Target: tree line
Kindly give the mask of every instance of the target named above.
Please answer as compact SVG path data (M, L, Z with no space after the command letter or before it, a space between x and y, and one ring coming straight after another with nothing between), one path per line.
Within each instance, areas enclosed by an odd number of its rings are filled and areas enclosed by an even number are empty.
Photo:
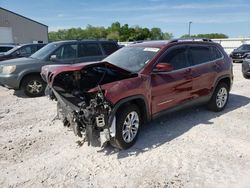
M108 28L102 27L98 27L89 25L85 28L80 28L61 29L57 31L53 31L49 32L49 41L69 40L92 39L105 39L118 41L123 42L131 41L148 40L168 40L173 38L173 34L169 32L164 32L159 28L155 27L150 29L137 26L131 27L127 24L122 25L118 22L114 22ZM200 34L190 36L193 38L229 38L225 35L216 33L210 34ZM183 35L182 38L188 38L188 35Z
M220 33L211 33L209 34L204 34L190 35L192 36L186 35L188 34L182 36L181 38L200 38L215 39L219 39L228 38L228 36L224 34Z
M165 32L165 33L159 28L155 27L151 29L140 27L139 26L131 27L127 24L122 25L118 22L117 22L110 24L112 25L106 28L104 27L97 27L89 25L84 29L80 28L63 29L56 31L49 32L49 41L68 40L90 39L104 39L120 41L128 41L149 40L168 40L172 38L174 38L173 37L172 33Z

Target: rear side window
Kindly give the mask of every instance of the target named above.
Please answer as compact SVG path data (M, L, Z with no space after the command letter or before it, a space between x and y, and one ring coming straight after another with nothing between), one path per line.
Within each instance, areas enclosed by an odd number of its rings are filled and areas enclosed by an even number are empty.
M210 55L210 51L209 47L203 46L191 46L189 49L189 53L192 65L196 65L211 61L212 60Z
M37 47L37 51L43 47L46 45L38 45Z
M216 47L212 46L211 49L211 51L212 55L211 53L212 60L214 60L219 59L223 57L222 54Z
M33 45L31 47L31 54L32 54L37 51L37 46Z
M98 44L96 43L90 43L88 44L79 44L78 51L78 56L81 57L96 56L102 56L102 53L100 48Z
M101 45L106 55L109 55L116 51L118 48L118 46L113 43L102 43Z
M31 45L32 46L26 46L22 47L18 50L20 54L20 55L24 56L28 56L32 54L36 51L36 47Z
M168 52L163 58L160 62L163 62L171 64L173 66L174 70L176 70L188 67L189 65L187 59L187 48L185 47L179 47L174 49L173 49Z

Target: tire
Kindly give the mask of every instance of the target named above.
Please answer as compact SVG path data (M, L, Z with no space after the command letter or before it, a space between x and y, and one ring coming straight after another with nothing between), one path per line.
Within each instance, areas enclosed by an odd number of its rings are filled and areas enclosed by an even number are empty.
M207 108L212 111L218 112L223 110L227 104L229 97L229 88L227 84L223 82L222 82L218 84L212 96L212 97L209 102Z
M250 79L250 76L243 74L243 77L247 79Z
M22 82L22 83L21 87L25 95L29 97L36 97L43 96L45 93L46 84L42 79L40 76L36 75L32 75L32 76L25 77Z
M114 147L121 149L127 149L134 145L138 136L141 125L141 115L139 110L137 106L132 104L130 106L129 104L117 112L116 121L116 135L115 137L111 139L110 144ZM130 118L134 119L133 124L130 124L129 121Z

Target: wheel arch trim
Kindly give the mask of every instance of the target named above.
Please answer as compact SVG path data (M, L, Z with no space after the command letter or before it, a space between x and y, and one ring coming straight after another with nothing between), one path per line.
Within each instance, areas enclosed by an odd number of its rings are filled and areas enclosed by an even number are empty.
M146 121L149 121L151 118L149 108L149 103L148 105L147 101L143 95L135 95L131 96L124 98L117 102L114 106L114 108L113 108L108 120L108 124L111 125L114 117L115 117L116 114L119 108L123 105L127 103L138 99L143 101L145 105L146 109L145 108L146 114L145 113L146 117ZM140 107L139 108L141 111Z
M226 78L230 80L229 90L231 90L232 84L233 81L231 76L229 75L231 74L225 74L227 75L223 75L217 78L217 80L215 82L212 93L214 93L215 90L217 86L220 81Z

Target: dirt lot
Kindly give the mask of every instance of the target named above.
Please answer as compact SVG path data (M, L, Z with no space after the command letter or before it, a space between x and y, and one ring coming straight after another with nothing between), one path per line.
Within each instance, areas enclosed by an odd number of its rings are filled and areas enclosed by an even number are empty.
M239 64L234 64L235 79L228 106L223 112L215 113L208 111L203 107L188 109L161 118L148 124L142 131L135 146L125 151L116 150L109 146L103 149L89 147L85 144L81 146L77 145L78 138L74 136L72 132L62 127L62 123L58 120L52 121L56 114L56 104L45 97L31 99L23 97L21 93L0 87L0 146L1 150L0 157L0 187L130 187L250 187L250 81L242 77Z

